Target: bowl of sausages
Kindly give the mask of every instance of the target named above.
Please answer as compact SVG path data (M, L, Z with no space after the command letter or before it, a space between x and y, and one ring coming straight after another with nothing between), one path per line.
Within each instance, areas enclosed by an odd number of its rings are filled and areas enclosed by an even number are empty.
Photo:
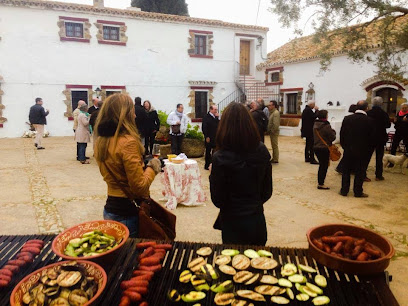
M387 239L376 233L370 230L352 225L342 224L327 224L310 229L307 233L307 237L309 245L309 251L312 257L319 263L328 267L345 273L366 275L369 274L381 273L388 267L389 263L395 252L393 246Z

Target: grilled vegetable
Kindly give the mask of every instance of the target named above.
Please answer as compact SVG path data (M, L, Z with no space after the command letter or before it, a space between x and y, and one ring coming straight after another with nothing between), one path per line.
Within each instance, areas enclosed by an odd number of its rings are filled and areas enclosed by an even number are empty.
M240 270L245 270L250 266L251 262L246 256L242 255L237 255L233 257L232 261L232 265L235 269Z
M168 295L169 300L173 302L179 302L181 299L181 297L177 290L173 289L169 291L167 297Z
M258 252L256 252L260 255L258 256L265 257L273 257L273 254L271 252L264 250L258 250Z
M229 291L233 288L233 284L231 280L228 280L221 283L212 285L210 290L216 293L221 293Z
M234 306L254 306L254 304L244 300L240 300L236 299L232 301L231 305Z
M95 231L89 232L82 235L82 237L75 238L70 240L64 251L64 254L69 256L76 257L81 256L85 257L103 253L108 251L116 247L121 241L117 242L114 237L100 231L96 230Z
M290 287L292 287L292 283L288 280L283 278L281 278L278 280L278 284L282 287L292 288Z
M256 251L252 249L249 249L244 251L244 255L251 259L260 257L260 256Z
M310 296L304 293L301 293L296 295L296 299L300 301L305 301L309 300L310 297L308 297Z
M308 282L307 281L306 286L319 295L323 294L323 290L317 286Z
M83 290L79 289L74 289L69 296L68 300L70 304L70 305L77 306L85 304L89 300L87 295Z
M239 283L244 283L250 280L254 275L252 272L246 271L240 271L235 274L233 278L234 282Z
M212 253L212 249L209 247L203 247L199 249L195 252L199 255L202 256L208 256Z
M261 274L257 273L255 274L253 274L253 275L249 280L245 282L245 285L252 285L256 284L261 280L262 276Z
M251 260L251 266L256 269L265 270L270 270L275 268L278 264L275 260L270 258L265 257L261 257L259 258L255 258Z
M289 275L288 279L290 282L295 283L306 283L307 280L306 277L298 274L295 274L290 276Z
M281 270L281 275L284 276L289 276L293 275L297 273L297 268L294 264L288 263L289 264L285 264L284 266Z
M316 275L314 279L315 283L320 287L326 288L325 287L327 286L327 282L326 278L322 275Z
M291 300L294 300L295 297L293 292L291 288L286 288L286 293Z
M206 274L208 275L214 280L218 279L219 277L218 273L216 271L213 266L209 264L205 264L205 265L201 267L201 271Z
M192 273L188 270L186 270L182 272L179 277L179 281L183 283L188 283L190 280L192 276Z
M182 295L182 300L187 303L196 302L205 298L206 296L207 295L203 292L192 291L187 294Z
M330 303L330 301L329 297L325 296L318 296L320 297L315 297L312 301L313 304L317 306L318 305L325 305Z
M217 265L228 265L231 261L231 256L227 255L220 255L215 258L214 263Z
M190 280L190 281L193 286L197 286L203 284L207 283L206 282L205 280L201 279L200 279L195 275L193 275Z
M234 299L234 294L232 293L217 293L215 296L214 301L216 305L227 305L231 304Z
M298 268L303 271L305 272L312 273L316 273L317 271L313 268L312 267L300 264L298 264Z
M264 297L260 294L250 290L239 290L236 292L239 297L252 300L255 301L262 301L262 302L266 301Z
M317 293L316 293L308 287L306 286L301 286L299 289L299 291L308 295L311 297L317 297Z
M219 268L220 271L225 274L234 276L237 272L236 271L233 267L226 265L220 265Z
M262 285L260 286L256 286L254 290L258 293L262 294L263 295L275 295L279 292L280 288L276 286L266 285Z
M278 283L278 279L271 275L263 275L260 281L261 283L273 285L273 284L277 284Z
M201 257L197 257L188 264L188 268L193 272L195 272L200 271L201 267L205 265L206 263L206 261Z
M221 254L223 255L227 255L232 257L239 254L240 252L238 250L230 249L226 249L222 251Z
M279 304L289 304L290 302L290 300L284 297L276 296L272 296L271 299L272 303Z

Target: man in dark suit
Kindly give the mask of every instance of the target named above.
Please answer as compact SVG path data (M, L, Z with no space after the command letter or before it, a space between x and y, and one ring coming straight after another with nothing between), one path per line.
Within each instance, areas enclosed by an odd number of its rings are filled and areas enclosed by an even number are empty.
M212 155L212 151L215 147L215 139L219 121L218 114L218 107L215 105L211 105L207 114L203 119L202 124L202 130L204 134L205 138L205 146L206 150L205 157L205 169L209 171L209 166L211 163Z
M342 187L340 191L340 195L347 196L350 188L350 179L351 169L353 169L355 173L354 185L353 188L355 197L368 197L368 195L363 192L363 184L365 176L366 166L366 162L370 154L375 143L375 131L374 120L367 116L368 104L366 101L362 100L357 103L357 109L354 115L346 116L343 121L340 133L340 143L344 150L344 166L342 174Z
M89 107L88 112L90 115L97 110L98 110L99 106L98 105L99 100L98 98L94 98L92 99L93 103L93 106Z
M317 115L314 110L318 111L318 107L315 105L315 101L311 100L308 103L302 113L302 118L301 137L306 137L305 152L305 162L309 162L312 164L318 164L315 158L314 153L313 147L314 143L313 129L314 123L317 117Z
M372 118L374 120L375 128L375 139L376 141L374 149L371 153L367 161L367 168L371 158L371 157L375 149L376 155L376 172L375 170L376 180L379 181L384 180L383 173L383 165L384 147L388 139L387 131L385 130L391 126L390 120L388 114L382 109L382 105L383 101L382 97L377 96L373 98L372 105L372 109L367 112L368 117Z
M136 120L135 118L136 125L140 135L143 145L145 144L146 126L148 124L148 120L147 113L143 107L142 104L142 100L140 97L136 97L135 100L135 110Z

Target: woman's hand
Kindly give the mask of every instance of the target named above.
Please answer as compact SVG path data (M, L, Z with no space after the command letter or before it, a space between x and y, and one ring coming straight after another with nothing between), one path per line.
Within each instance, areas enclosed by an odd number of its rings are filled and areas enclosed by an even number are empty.
M161 161L157 158L152 158L148 163L146 166L149 167L151 167L154 171L156 175L161 172L161 165L162 165Z

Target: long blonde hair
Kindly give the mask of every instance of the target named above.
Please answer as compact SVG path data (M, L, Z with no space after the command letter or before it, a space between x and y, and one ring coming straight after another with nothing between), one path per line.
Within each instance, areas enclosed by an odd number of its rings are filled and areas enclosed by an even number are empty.
M95 132L97 137L95 149L95 158L99 161L105 161L108 154L108 147L111 140L117 145L118 137L122 135L129 135L136 139L139 144L140 152L144 152L144 148L141 141L135 122L135 110L133 102L129 95L118 93L120 94L114 94L108 97L103 103L98 115L95 126ZM100 135L100 127L108 127L113 130L115 128L115 132L112 136Z

